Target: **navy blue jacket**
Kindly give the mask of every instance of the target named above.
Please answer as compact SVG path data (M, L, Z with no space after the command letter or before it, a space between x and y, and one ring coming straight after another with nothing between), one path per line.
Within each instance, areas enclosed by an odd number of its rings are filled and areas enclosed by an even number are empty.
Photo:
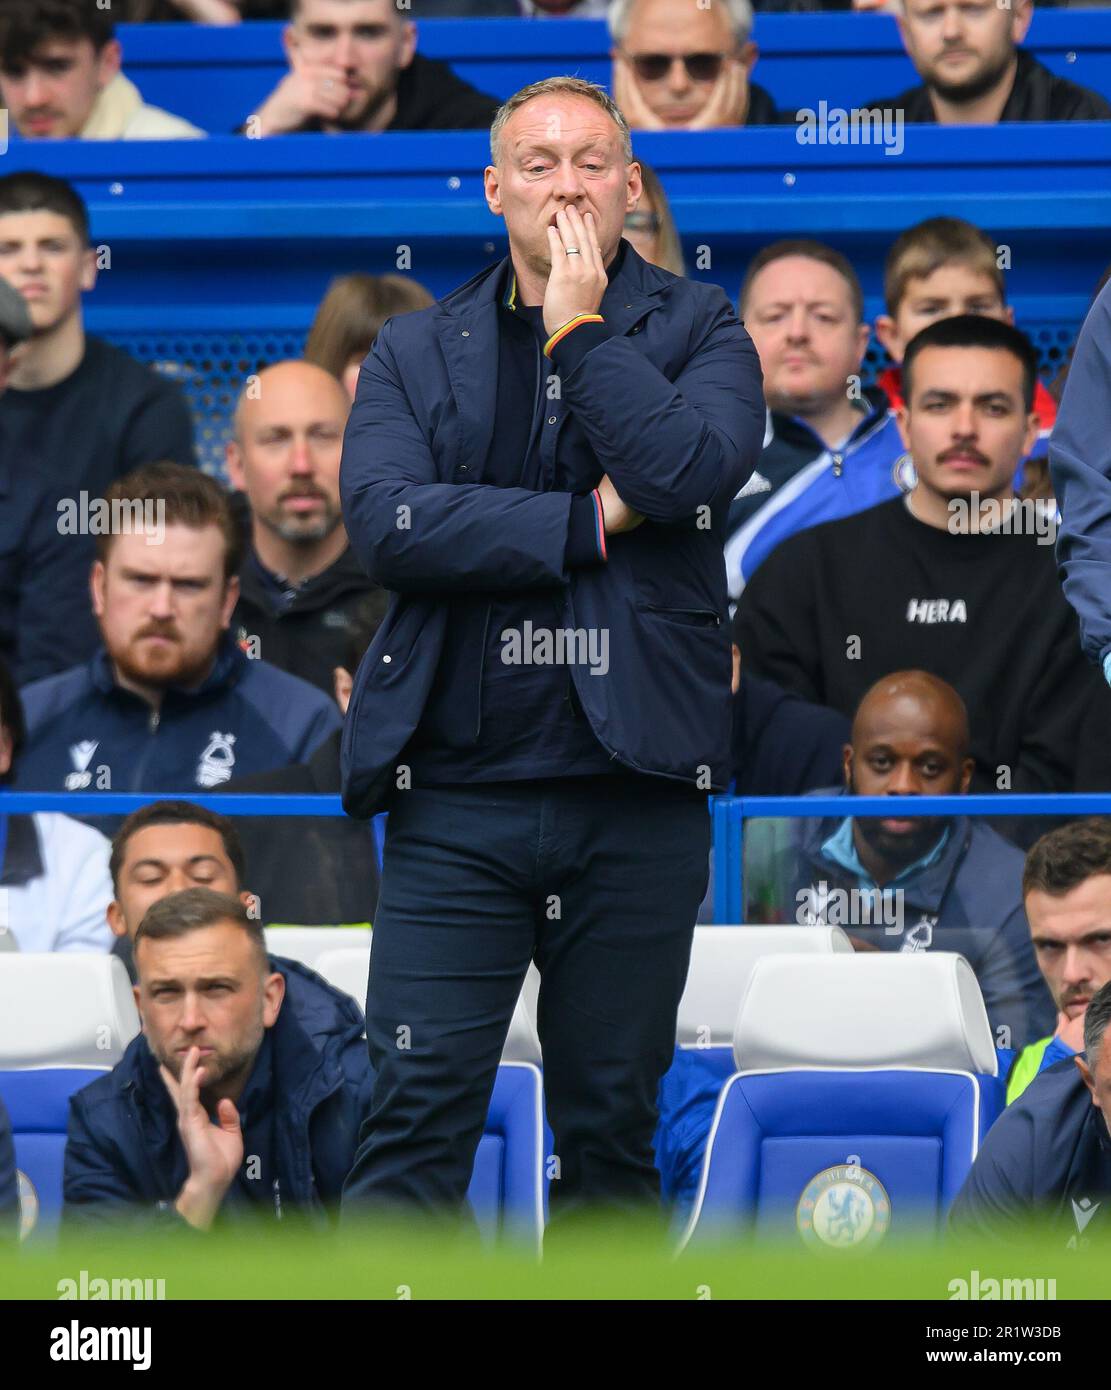
M992 1125L949 1215L953 1232L1007 1241L1020 1239L1034 1218L1047 1222L1073 1249L1093 1239L1104 1243L1111 1228L1111 1139L1103 1113L1094 1106L1073 1058L1065 1059L1041 1073Z
M1049 447L1049 470L1061 517L1056 551L1065 595L1078 615L1082 647L1091 660L1102 665L1111 653L1111 604L1108 600L1107 577L1111 563L1111 460L1111 391L1111 284L1106 285L1096 300L1079 333Z
M821 854L821 845L837 827L838 820L804 822L790 909L805 901L806 920L841 926L846 932L884 951L942 950L962 953L977 976L997 1046L1018 1050L1054 1031L1057 1011L1037 965L1021 895L1024 855L987 825L961 816L952 821L948 840L938 860L915 876L902 894L903 920L898 930L882 924L862 926L841 920L836 914L851 899L832 899L824 910L819 897L808 897L807 890L823 882L832 890L857 887L856 877Z
M394 780L396 759L418 724L438 669L447 618L446 596L463 591L562 590L562 627L608 630L609 670L602 676L572 665L574 687L594 733L611 758L629 769L721 791L730 779L730 660L723 544L728 506L760 455L765 415L759 364L754 347L721 288L681 279L646 263L629 247L600 304L605 323L579 326L554 348L549 372L559 377L559 390L550 389L539 447L542 490L483 485L495 410L498 337L496 293L506 263L490 266L435 306L388 321L363 367L344 442L340 485L352 547L372 580L396 595L359 670L343 734L344 805L352 815L369 815L383 808ZM607 537L608 563L565 567L571 502L596 487L604 472L645 523L627 534ZM447 731L463 748L477 736L473 728ZM556 467L573 491L550 490Z
M273 1146L282 1206L320 1212L324 1204L338 1204L343 1183L354 1160L360 1126L368 1113L374 1074L368 1059L362 1014L355 1002L299 962L273 956L269 964L286 978L286 997L271 1032L274 1109ZM64 1168L64 1222L67 1226L165 1219L177 1223L174 1204L189 1171L177 1130L176 1111L144 1035L134 1038L117 1067L72 1096Z
M230 638L224 637L212 672L197 692L167 691L157 718L143 699L117 685L103 647L88 663L31 684L22 691L28 737L17 767L16 786L21 790L104 790L146 792L184 792L217 787L231 778L303 762L342 724L335 703L309 684L262 661L249 660Z
M0 1097L0 1243L17 1238L20 1222L20 1208L13 1141L10 1120L2 1099Z

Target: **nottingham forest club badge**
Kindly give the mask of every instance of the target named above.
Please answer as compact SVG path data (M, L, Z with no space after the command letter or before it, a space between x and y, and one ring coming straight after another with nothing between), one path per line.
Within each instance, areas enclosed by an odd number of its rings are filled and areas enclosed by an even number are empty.
M796 1207L796 1226L805 1243L813 1247L840 1249L858 1249L873 1246L883 1239L890 1225L891 1207L887 1192L877 1177L854 1162L825 1169L814 1176L803 1191Z

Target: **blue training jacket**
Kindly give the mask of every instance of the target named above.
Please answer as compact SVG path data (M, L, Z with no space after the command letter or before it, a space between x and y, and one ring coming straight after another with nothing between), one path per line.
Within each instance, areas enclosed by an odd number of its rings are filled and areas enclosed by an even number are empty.
M18 790L175 792L214 788L235 777L304 762L342 724L336 705L315 687L261 660L251 660L225 635L212 672L197 692L167 690L157 717L140 697L117 685L103 647L88 663L30 684L22 692L28 737L18 762L15 784Z
M1049 469L1061 519L1056 551L1065 595L1078 615L1083 649L1092 661L1102 665L1111 651L1111 605L1108 601L1107 575L1111 570L1111 398L1111 284L1106 285L1092 307L1078 337L1049 448Z
M561 630L606 632L610 657L605 674L570 665L580 704L599 742L622 767L720 791L730 778L730 644L723 548L727 508L760 454L765 415L759 357L722 289L684 279L648 264L628 245L600 305L604 322L580 325L553 348L538 447L542 490L484 485L497 393L498 327L495 294L506 262L496 263L429 309L390 319L363 365L344 443L340 486L351 544L371 579L394 594L389 611L357 674L343 736L343 801L351 814L369 815L383 808L395 781L397 759L420 720L439 666L450 596L462 592L508 593L547 589L561 596ZM625 502L647 519L634 530L606 538L608 561L566 565L571 500L595 489L606 473ZM473 746L479 731L462 727L450 732L452 746ZM557 471L572 490L550 490Z
M950 1212L950 1228L958 1233L1004 1241L1019 1239L1034 1216L1047 1223L1065 1245L1076 1249L1094 1238L1105 1242L1111 1229L1111 1135L1104 1115L1094 1105L1073 1058L1069 1058L1040 1073L994 1123Z
M286 996L270 1035L272 1046L273 1141L281 1204L319 1212L324 1204L338 1204L344 1181L354 1160L360 1126L369 1112L374 1073L368 1058L362 1013L352 999L299 962L271 956L270 965L286 978ZM173 1205L189 1171L177 1128L176 1111L144 1035L134 1038L117 1067L72 1096L64 1166L64 1225L100 1225L161 1220L179 1222Z

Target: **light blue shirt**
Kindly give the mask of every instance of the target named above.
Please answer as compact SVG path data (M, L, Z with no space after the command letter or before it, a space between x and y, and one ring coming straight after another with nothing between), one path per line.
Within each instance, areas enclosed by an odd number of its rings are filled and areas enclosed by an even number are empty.
M861 891L878 892L878 887L860 860L853 838L853 817L845 817L836 831L822 843L821 852L825 857L856 876ZM942 855L948 842L950 830L947 826L940 839L929 853L912 862L884 887L907 886L920 874L937 862Z

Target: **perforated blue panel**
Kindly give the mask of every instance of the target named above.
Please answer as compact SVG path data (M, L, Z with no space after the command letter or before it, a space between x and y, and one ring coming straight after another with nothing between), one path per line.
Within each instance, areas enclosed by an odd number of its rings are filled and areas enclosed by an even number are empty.
M194 416L198 462L205 472L224 478L224 445L229 435L236 399L247 377L273 362L302 355L306 326L258 334L229 331L191 331L177 334L172 327L161 333L107 333L103 336L180 384L186 394Z

